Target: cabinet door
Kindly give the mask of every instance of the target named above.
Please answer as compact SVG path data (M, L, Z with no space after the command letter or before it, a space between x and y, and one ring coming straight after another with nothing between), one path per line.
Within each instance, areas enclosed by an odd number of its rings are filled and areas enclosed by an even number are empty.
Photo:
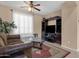
M57 33L61 33L61 19L57 19L56 22L56 31Z

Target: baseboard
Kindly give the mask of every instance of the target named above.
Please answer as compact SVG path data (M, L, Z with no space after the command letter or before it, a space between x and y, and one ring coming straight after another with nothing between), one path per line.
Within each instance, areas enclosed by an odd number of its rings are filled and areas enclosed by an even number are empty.
M69 47L62 45L61 47L68 50L76 52L78 52L78 50L77 49L73 49Z

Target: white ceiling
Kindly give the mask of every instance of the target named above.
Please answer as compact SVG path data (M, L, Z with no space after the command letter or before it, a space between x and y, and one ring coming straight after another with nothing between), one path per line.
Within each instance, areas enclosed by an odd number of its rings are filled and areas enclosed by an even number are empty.
M54 11L60 9L62 5L64 2L65 1L34 1L34 5L35 4L39 3L40 5L40 6L36 8L38 8L42 11L33 11L36 13L43 15L45 15ZM26 11L26 9L23 9L19 6L24 6L26 4L22 1L0 1L0 4L8 6L12 8L21 9Z

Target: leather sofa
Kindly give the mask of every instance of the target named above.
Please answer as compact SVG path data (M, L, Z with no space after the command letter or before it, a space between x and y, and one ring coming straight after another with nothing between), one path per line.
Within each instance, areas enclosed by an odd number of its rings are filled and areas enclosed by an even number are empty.
M23 53L25 49L28 51L27 49L32 50L28 48L32 48L32 44L33 45L31 42L27 44L22 42L20 39L20 35L7 35L4 33L0 33L0 57L4 57L2 58L8 57L12 57L13 54L15 53L15 54L20 51L23 51ZM30 54L26 53L27 55L27 57L31 57L31 54L29 50L29 52Z

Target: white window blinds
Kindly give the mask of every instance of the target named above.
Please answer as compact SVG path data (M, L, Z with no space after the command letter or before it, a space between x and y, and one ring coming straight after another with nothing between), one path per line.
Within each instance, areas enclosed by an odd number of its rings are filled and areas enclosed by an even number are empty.
M14 29L13 33L15 34L19 34L32 33L33 31L33 16L30 14L23 13L21 12L13 11L13 19L17 27L18 28Z

